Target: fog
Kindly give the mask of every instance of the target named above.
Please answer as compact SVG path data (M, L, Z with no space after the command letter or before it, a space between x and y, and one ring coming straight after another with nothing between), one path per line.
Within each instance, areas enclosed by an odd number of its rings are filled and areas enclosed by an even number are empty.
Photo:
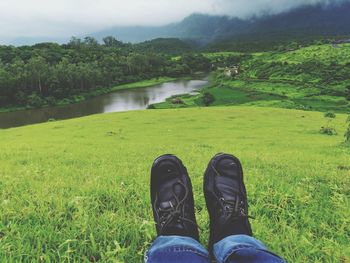
M0 42L5 42L10 39L22 37L65 37L73 35L79 35L90 32L94 32L105 28L115 26L138 25L162 25L173 22L179 21L185 17L193 13L204 13L216 15L226 15L243 18L264 14L276 14L303 5L311 5L320 3L324 5L337 4L343 0L229 0L118 0L1 0L0 3Z

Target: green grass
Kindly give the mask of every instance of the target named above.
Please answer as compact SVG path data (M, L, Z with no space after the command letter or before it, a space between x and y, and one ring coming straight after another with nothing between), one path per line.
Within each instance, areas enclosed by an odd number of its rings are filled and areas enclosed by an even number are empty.
M202 108L142 111L99 115L0 131L0 262L86 262L98 260L102 262L141 262L143 254L155 237L149 194L149 173L153 159L163 153L176 153L187 166L193 183L198 223L202 229L201 240L205 245L208 238L208 216L202 191L202 177L208 161L215 154L221 151L233 153L242 160L250 203L250 211L256 218L252 223L255 236L267 244L272 250L286 258L290 262L348 262L350 258L349 240L350 236L350 212L349 208L350 180L350 147L343 144L342 134L345 129L345 115L338 115L333 124L339 135L329 136L320 134L319 130L325 121L322 113L268 108L241 107Z
M331 44L325 44L321 45L314 45L298 49L299 50L284 52L268 52L254 53L254 56L267 62L280 62L299 63L304 62L308 60L317 60L326 63L330 63L334 61L341 64L345 64L349 63L350 59L350 44L339 44L337 48L333 48Z
M248 56L241 56L241 61L235 65L239 65L239 75L232 77L226 77L222 68L211 74L211 86L204 89L201 95L185 96L177 96L184 104L173 104L171 99L153 106L158 109L169 108L178 108L203 106L202 96L206 92L210 93L216 98L212 106L223 105L242 105L287 108L322 111L333 111L341 113L350 113L349 93L350 83L348 76L350 72L350 44L340 44L337 49L328 44L305 47L292 51L283 51L253 53ZM202 53L214 62L219 58L223 61L227 60L228 66L232 66L229 57L243 55L236 52Z
M176 78L166 77L158 77L160 78L155 78L147 80L137 82L121 85L111 88L111 91L122 90L126 89L143 88L152 86L160 84L167 82L176 80Z

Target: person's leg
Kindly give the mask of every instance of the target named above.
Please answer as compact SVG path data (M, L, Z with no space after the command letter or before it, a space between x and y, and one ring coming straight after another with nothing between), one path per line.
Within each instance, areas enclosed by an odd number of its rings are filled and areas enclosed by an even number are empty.
M212 256L215 257L218 263L245 262L253 263L258 262L284 262L281 258L268 251L262 243L252 237L252 232L248 214L248 200L243 178L243 170L239 159L231 155L225 154L217 154L209 163L204 176L204 192L207 206L210 218L210 228L209 249Z
M208 252L200 245L198 229L195 217L194 202L191 182L186 169L180 160L176 157L172 155L163 155L155 160L151 172L151 199L155 223L158 236L145 256L145 262L154 263L173 263L177 262L184 263L190 262L197 263L206 263L210 262Z
M210 263L208 251L195 239L189 237L177 236L159 236L154 242L151 247L145 255L145 262L154 263Z
M233 235L225 238L215 244L214 243L213 252L215 257L218 263L258 263L262 262L277 263L284 263L285 261L281 258L267 249L265 245L258 240L250 236L246 235Z

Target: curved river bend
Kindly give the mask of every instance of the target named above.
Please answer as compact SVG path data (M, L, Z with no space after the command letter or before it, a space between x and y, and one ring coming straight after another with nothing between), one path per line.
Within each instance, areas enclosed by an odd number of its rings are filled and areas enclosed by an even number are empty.
M181 80L161 84L145 88L139 88L117 91L90 99L79 103L56 107L50 107L39 109L28 110L4 113L0 113L0 128L8 128L22 126L32 124L45 122L51 119L61 120L101 113L117 112L146 109L150 104L159 103L164 101L171 96L176 95L197 92L208 84L208 79L202 79L200 80L189 80L191 81Z

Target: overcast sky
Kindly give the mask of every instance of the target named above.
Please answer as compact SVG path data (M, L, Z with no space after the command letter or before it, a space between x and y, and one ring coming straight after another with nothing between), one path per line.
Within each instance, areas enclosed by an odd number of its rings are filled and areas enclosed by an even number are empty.
M245 17L262 13L278 13L300 5L321 3L334 3L342 0L0 0L0 42L15 38L24 37L64 37L98 31L107 27L119 25L161 25L180 20L192 13L224 14L232 16Z

